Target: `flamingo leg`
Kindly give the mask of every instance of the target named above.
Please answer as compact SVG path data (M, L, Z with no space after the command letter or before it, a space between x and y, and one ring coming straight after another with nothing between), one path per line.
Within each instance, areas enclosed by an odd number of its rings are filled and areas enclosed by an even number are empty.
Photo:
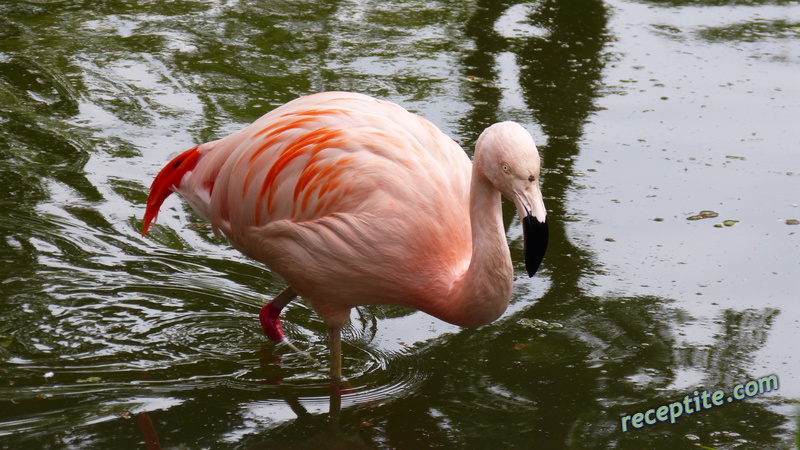
M279 316L283 308L295 298L297 297L297 293L289 286L263 307L260 313L260 320L266 336L271 340L279 344L287 346L292 350L308 359L315 365L320 366L321 364L312 356L306 352L301 350L294 345L285 337Z
M342 358L341 335L341 327L334 326L329 328L330 354L330 371L331 387L334 394L339 395L340 393L342 378Z
M343 391L341 374L342 368L341 327L329 327L330 367L330 403L329 408L330 420L329 424L332 432L339 433L339 424L341 409L342 389Z
M271 340L278 343L286 341L282 328L279 316L283 308L291 301L297 297L297 293L289 286L263 307L260 313L260 320L266 336Z

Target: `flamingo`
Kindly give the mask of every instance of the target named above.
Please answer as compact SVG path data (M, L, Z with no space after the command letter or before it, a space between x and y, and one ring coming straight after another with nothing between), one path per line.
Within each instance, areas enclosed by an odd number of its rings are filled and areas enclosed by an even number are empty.
M543 259L548 239L546 212L539 185L540 157L532 137L519 123L499 122L485 129L476 142L473 164L461 147L428 121L394 103L355 93L327 92L300 97L269 112L250 125L226 137L191 148L170 161L153 180L143 219L142 237L146 234L165 198L176 191L241 253L259 262L288 282L289 286L261 309L260 320L267 338L286 343L279 316L282 309L299 294L329 327L331 384L341 383L341 328L349 319L352 307L380 304L405 305L461 327L477 327L497 320L507 308L512 293L514 272L503 224L501 194L515 203L523 229L525 263L529 277L534 275Z

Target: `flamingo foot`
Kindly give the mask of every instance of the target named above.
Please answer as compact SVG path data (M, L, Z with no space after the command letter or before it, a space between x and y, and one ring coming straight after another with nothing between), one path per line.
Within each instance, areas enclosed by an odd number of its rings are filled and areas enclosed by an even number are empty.
M271 340L278 343L284 341L285 339L279 315L282 309L277 307L271 302L262 307L259 317L266 336Z

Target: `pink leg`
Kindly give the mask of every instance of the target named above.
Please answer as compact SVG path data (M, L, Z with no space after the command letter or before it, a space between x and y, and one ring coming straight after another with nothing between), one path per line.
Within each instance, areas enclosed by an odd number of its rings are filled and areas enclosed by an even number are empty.
M260 320L265 333L268 338L275 342L281 342L285 341L279 316L283 308L298 295L293 291L291 287L288 287L270 302L265 305L260 312Z
M341 335L341 327L329 327L329 334L330 360L330 374L332 391L340 395L342 390L342 358Z

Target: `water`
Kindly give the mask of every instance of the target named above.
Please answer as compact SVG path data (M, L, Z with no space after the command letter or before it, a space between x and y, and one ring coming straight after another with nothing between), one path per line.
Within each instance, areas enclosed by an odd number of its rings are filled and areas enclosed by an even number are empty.
M785 1L645 2L565 0L522 3L483 1L185 1L175 2L0 2L0 446L7 448L143 448L147 432L171 448L299 447L399 448L792 448L796 442L800 367L794 343L800 338L798 235L800 176L800 96L796 76L800 59L800 4ZM177 199L168 200L152 233L140 238L141 218L150 180L170 156L199 143L226 135L297 95L333 89L358 91L395 101L433 121L470 151L479 131L494 121L512 119L525 123L539 143L544 160L543 190L550 213L551 243L540 274L531 280L523 276L521 233L511 205L507 205L508 236L519 277L510 309L495 325L463 330L401 308L362 308L344 334L344 374L350 386L338 417L330 418L326 370L265 340L256 317L262 303L282 290L281 281L232 250ZM770 375L780 379L779 390L622 432L622 418L692 397L694 392L723 390ZM318 360L327 361L325 327L301 301L286 310L284 324L290 338ZM718 217L687 221L705 209Z

